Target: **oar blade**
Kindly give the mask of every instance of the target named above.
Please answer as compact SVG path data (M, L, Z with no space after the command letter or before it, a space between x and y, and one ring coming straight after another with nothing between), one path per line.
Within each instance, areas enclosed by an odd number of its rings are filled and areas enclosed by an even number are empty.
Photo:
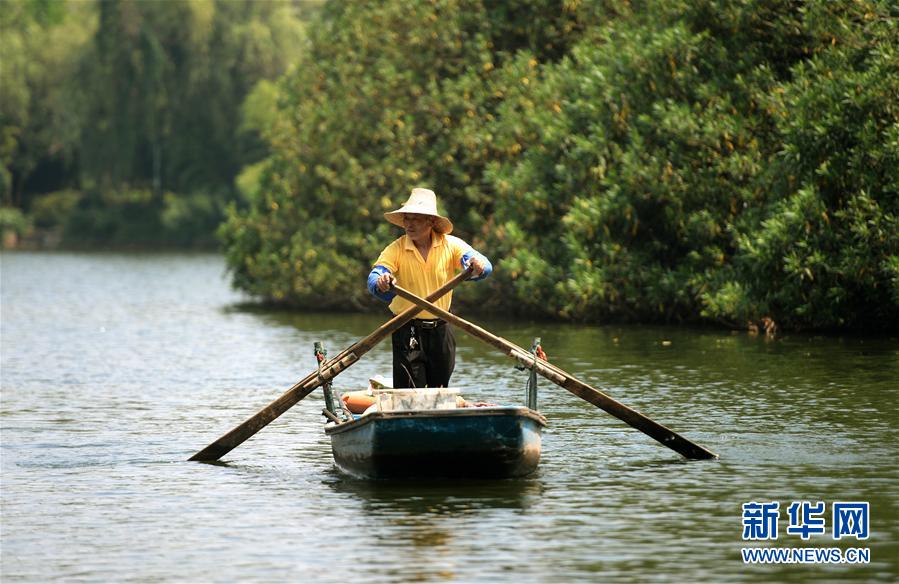
M218 460L269 424L315 389L320 384L310 375L260 411L191 457L190 461L212 462ZM313 387L308 386L314 383Z
M562 387L579 397L603 410L656 440L665 446L692 460L705 460L718 458L718 455L702 446L691 441L674 431L614 399L602 392L572 377Z

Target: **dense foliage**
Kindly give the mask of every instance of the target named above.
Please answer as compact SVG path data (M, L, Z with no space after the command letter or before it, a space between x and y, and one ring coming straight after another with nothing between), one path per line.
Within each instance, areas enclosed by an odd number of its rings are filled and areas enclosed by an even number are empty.
M244 166L263 158L268 152L253 123L253 110L244 114L245 102L261 83L278 78L297 58L304 33L303 10L309 3L199 0L171 2L51 0L8 0L0 13L0 161L0 188L4 204L58 220L45 228L64 227L69 242L175 244L210 241L227 203L238 198L234 179Z
M235 284L260 298L313 308L374 308L363 284L372 259L399 232L381 214L400 205L414 185L434 188L461 235L493 258L496 275L457 297L487 309L586 321L705 321L740 327L770 318L782 328L897 330L899 313L899 7L887 0L502 0L334 0L324 3L209 0L177 2L13 0L0 11L0 179L4 230L19 232L65 225L68 241L191 243L208 236L229 204L220 232Z
M899 11L888 1L715 0L618 3L453 0L408 2L384 0L372 3L332 2L314 28L300 66L279 84L281 110L267 131L273 154L257 171L250 208L233 208L221 231L236 285L262 297L310 307L370 306L362 282L372 259L398 232L382 220L382 212L400 205L413 185L430 185L437 191L461 234L494 258L498 268L491 282L465 293L485 307L567 319L679 321L705 319L740 327L768 316L785 328L897 328L899 308Z

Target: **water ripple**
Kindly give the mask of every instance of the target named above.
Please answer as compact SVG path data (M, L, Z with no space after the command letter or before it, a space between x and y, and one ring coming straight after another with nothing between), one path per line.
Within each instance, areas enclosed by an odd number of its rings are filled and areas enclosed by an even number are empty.
M258 309L228 287L220 257L200 254L42 254L2 253L0 444L2 543L0 573L4 582L80 581L335 582L357 577L372 582L447 581L476 582L687 581L894 581L899 575L899 527L897 523L899 364L896 340L787 336L774 341L717 331L548 324L472 319L525 347L538 335L554 362L602 391L721 454L720 461L689 462L566 391L541 380L539 404L548 421L540 470L526 479L497 481L360 481L342 475L334 467L321 415L322 397L317 391L217 464L186 463L191 454L260 409L313 369L312 342L322 340L332 355L377 327L384 319L375 315L291 313ZM740 561L740 505L750 500L870 500L872 507L872 563L868 566L745 568ZM470 398L521 404L526 376L505 357L460 332L455 384ZM390 374L390 351L384 344L336 380L341 389L362 387L373 373Z

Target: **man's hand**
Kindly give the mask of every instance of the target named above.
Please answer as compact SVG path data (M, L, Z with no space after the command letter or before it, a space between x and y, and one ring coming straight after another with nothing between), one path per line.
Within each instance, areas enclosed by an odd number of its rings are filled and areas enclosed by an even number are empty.
M389 273L386 273L379 276L376 282L376 285L379 291L383 293L388 292L396 281L393 275Z
M472 273L471 277L475 278L479 276L483 273L484 269L484 263L477 257L472 257L469 263Z

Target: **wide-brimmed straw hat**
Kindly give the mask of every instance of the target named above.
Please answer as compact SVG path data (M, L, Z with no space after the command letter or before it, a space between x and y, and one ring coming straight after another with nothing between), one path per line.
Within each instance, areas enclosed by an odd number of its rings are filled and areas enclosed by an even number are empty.
M384 216L389 222L400 227L404 227L403 220L403 215L407 213L425 215L431 216L437 218L435 230L444 234L448 234L452 232L453 228L452 222L446 217L441 215L437 209L436 195L432 190L421 188L414 188L409 198L403 206L397 210L385 213Z

